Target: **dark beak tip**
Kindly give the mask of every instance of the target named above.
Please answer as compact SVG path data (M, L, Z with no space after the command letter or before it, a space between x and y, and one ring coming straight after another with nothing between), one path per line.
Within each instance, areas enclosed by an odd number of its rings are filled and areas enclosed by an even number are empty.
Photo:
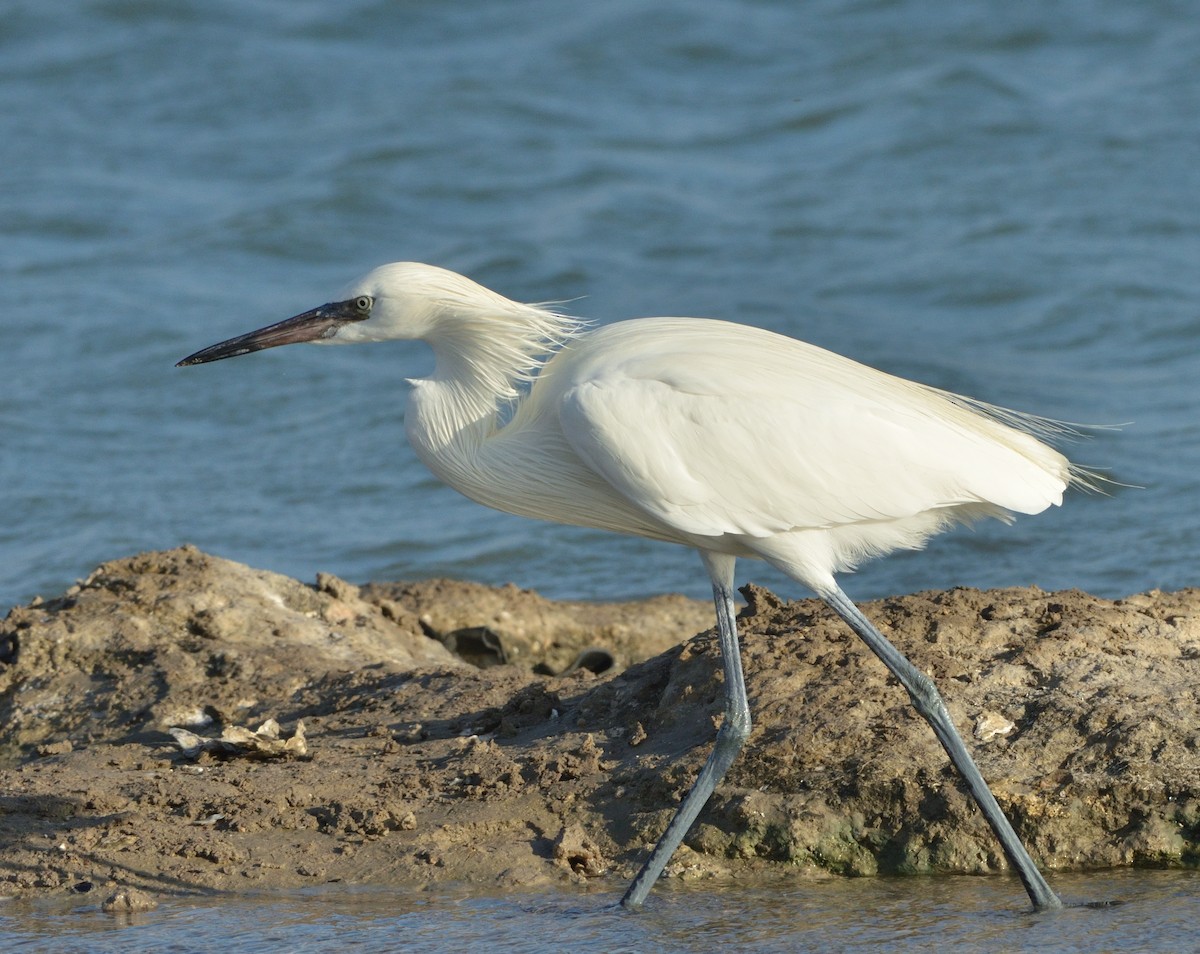
M174 367L187 367L205 363L210 359L204 357L204 352L200 351L188 356L176 362Z
M332 336L340 325L353 321L360 321L369 316L369 310L364 311L357 299L328 304L258 330L232 338L196 352L177 362L175 367L185 367L243 355L292 343L317 341Z

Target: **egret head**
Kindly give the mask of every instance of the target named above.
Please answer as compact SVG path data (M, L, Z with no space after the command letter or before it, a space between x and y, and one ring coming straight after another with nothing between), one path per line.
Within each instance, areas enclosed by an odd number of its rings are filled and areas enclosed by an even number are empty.
M415 339L431 341L480 336L481 332L501 343L514 335L519 342L518 351L527 357L544 348L542 344L563 339L571 334L571 320L537 307L515 303L454 272L421 263L401 262L380 266L353 283L336 300L277 323L205 348L178 362L178 366L205 363L291 343L305 342L330 344Z
M399 262L379 266L346 288L343 302L356 303L363 300L370 302L369 315L365 320L344 322L323 339L329 343L424 339L446 332L449 326L474 318L500 320L514 309L524 308L459 274L434 266L412 262Z
M292 343L348 343L425 338L454 317L485 313L502 314L518 305L460 275L438 267L402 261L378 267L349 286L340 298L285 320L205 348L178 362L178 366L200 364Z

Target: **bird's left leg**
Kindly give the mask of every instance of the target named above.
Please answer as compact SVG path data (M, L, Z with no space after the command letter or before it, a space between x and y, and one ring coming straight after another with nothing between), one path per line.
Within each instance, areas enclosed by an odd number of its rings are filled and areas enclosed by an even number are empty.
M725 709L723 722L718 732L713 750L692 788L641 870L628 889L621 902L627 909L640 906L714 790L740 751L750 733L751 717L747 700L736 628L733 595L734 557L702 553L712 580L718 627L718 636L725 677Z
M1062 902L1049 886L1003 813L959 735L933 682L876 629L844 592L835 583L818 590L819 595L861 637L906 689L914 706L930 725L955 766L963 777L980 809L997 836L1009 861L1020 877L1035 909L1062 908Z

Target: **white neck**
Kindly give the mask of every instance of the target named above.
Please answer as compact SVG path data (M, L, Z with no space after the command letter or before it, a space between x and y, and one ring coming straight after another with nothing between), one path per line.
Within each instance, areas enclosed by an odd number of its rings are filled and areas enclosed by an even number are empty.
M579 332L582 322L535 306L518 304L498 297L484 308L448 303L423 339L432 346L437 362L432 376L408 382L412 387L405 416L408 439L421 460L441 479L475 499L476 463L482 444L497 432L502 412L512 411L521 400L521 386L533 380L551 353Z
M433 347L437 364L431 377L413 381L406 411L406 430L411 446L425 465L443 482L483 505L514 514L680 542L688 542L630 504L601 477L580 460L555 419L549 420L556 388L549 375L555 375L558 361L543 369L550 357L580 331L582 323L533 306L516 305L504 299L504 312L439 313L422 338ZM530 383L529 394L521 395L521 385Z

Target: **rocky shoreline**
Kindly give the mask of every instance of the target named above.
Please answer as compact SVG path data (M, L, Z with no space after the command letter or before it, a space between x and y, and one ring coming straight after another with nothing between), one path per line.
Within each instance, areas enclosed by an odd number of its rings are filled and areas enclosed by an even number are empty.
M296 888L319 883L421 885L454 881L501 887L596 883L618 890L637 867L708 754L721 709L720 668L710 605L674 596L627 604L555 603L528 591L454 582L354 585L323 574L313 586L185 548L110 561L60 597L12 609L0 628L0 896L119 889L163 894ZM863 610L937 682L993 791L1053 884L1054 870L1200 864L1200 591L1152 592L1118 600L1026 589L931 591L865 604ZM739 624L755 731L667 873L676 877L823 877L899 872L997 872L1006 862L925 723L911 711L905 693L837 618L816 601L785 602L749 586ZM210 749L180 743L186 737L214 740Z

